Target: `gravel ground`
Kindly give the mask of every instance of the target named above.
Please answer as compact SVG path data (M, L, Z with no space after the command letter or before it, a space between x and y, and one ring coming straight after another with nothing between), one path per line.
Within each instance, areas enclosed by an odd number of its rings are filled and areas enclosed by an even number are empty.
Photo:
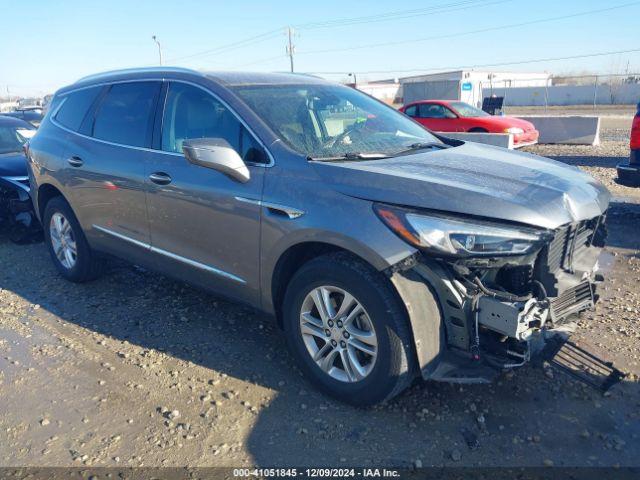
M461 386L420 382L389 404L366 410L345 406L321 396L301 378L285 348L284 339L268 317L131 265L113 262L104 278L82 286L59 279L42 244L15 246L0 234L0 466L191 466L384 465L529 466L640 465L640 358L638 354L640 297L640 206L615 204L609 216L608 274L597 309L581 317L575 341L611 360L630 375L605 396L548 368L527 367L504 375L493 385ZM578 165L604 180L615 192L633 194L612 183L611 164L624 150L617 144L586 150L574 147L533 147L532 151L551 155Z
M629 145L631 118L630 116L627 128L620 128L614 129L610 128L601 130L601 144L597 146L579 145L535 145L523 148L524 151L547 157L569 164L577 166L601 181L611 192L615 196L625 197L640 200L640 188L628 187L617 183L616 165L630 156Z

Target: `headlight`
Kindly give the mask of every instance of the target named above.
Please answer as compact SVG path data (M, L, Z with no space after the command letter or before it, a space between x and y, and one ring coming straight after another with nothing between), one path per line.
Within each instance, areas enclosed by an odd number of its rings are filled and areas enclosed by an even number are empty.
M503 131L506 133L515 134L520 134L524 133L524 130L522 128L514 127L509 127L511 128L507 128Z
M374 210L382 221L395 233L401 238L416 247L438 254L457 256L486 256L519 255L527 254L536 247L540 245L545 236L545 232L523 227L514 227L475 220L465 220L438 214L426 215L409 210L393 207L381 204L374 204Z

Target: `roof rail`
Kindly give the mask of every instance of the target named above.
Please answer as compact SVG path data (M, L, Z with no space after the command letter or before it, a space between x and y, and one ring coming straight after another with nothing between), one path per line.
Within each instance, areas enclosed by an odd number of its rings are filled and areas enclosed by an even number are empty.
M75 83L79 83L85 81L99 79L119 74L138 73L163 73L167 72L184 73L203 75L202 72L182 67L143 67L141 68L134 68L113 70L85 76L77 80Z

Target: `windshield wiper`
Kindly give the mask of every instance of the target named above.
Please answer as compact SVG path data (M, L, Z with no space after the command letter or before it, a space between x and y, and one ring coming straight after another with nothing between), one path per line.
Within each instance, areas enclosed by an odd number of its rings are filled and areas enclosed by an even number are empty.
M384 159L389 157L389 154L377 153L346 152L345 154L329 157L316 157L308 156L307 159L309 160L326 162L337 161L364 161L369 160Z
M409 145L407 149L400 151L392 156L396 156L411 153L419 150L430 149L442 149L449 148L449 146L445 144L441 143L433 142L420 142Z

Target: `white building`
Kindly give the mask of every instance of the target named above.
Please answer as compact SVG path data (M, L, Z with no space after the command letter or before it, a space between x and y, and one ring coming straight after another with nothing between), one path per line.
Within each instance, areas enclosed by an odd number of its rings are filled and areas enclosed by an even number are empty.
M404 104L419 100L430 99L461 100L476 106L481 106L483 97L487 97L491 95L494 88L525 87L538 87L547 85L551 76L547 73L507 72L495 72L468 70L453 71L405 77L399 79Z
M386 81L363 83L365 84L357 84L357 89L358 89L374 97L375 98L391 105L398 103L402 103L401 86L397 80L386 80Z
M4 113L13 111L14 110L19 106L17 101L7 101L3 102L0 102L0 113Z
M551 73L509 72L491 72L471 70L457 70L450 72L444 72L427 74L388 80L381 80L359 84L357 88L387 103L409 103L418 100L460 100L481 107L483 98L491 96L494 89L501 89L513 87L543 87L550 84Z

